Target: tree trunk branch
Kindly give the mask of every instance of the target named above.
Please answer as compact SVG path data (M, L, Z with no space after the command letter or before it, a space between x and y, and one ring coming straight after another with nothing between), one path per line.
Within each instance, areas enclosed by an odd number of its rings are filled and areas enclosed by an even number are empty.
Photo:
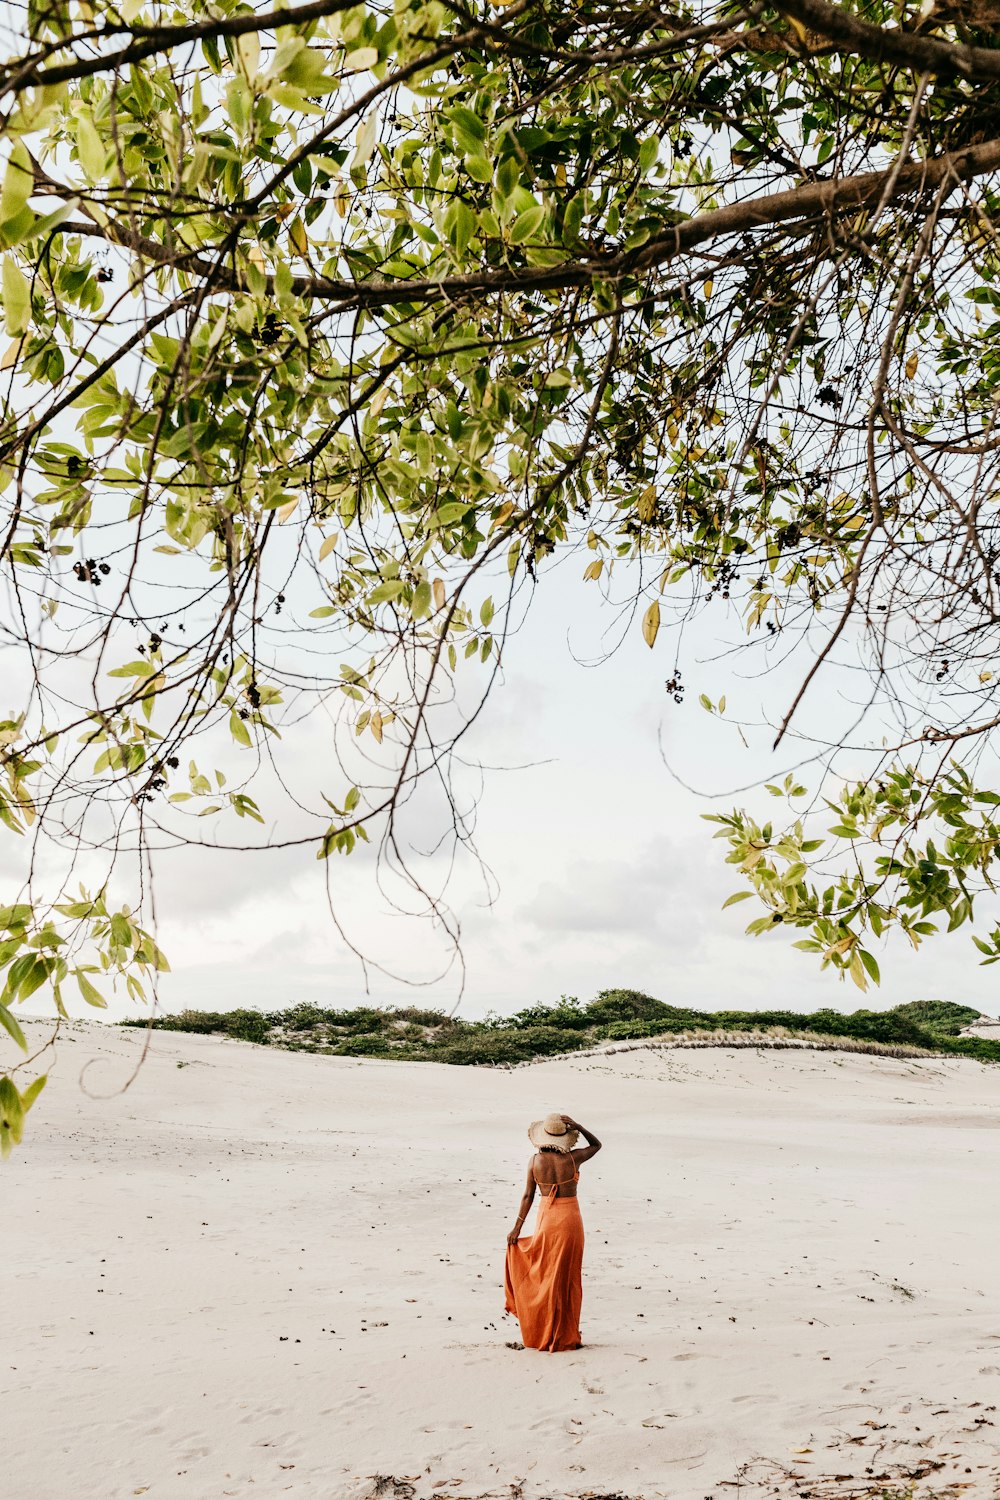
M873 25L824 0L781 0L780 11L847 50L876 61L881 61L933 74L957 74L970 79L1000 80L1000 50L973 46L919 35L896 28L887 29Z

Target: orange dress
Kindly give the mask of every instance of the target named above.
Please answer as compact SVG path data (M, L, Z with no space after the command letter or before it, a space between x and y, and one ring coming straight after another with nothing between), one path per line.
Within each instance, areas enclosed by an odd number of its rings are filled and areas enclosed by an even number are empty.
M562 1195L558 1182L541 1199L535 1233L508 1246L505 1267L506 1310L517 1314L524 1347L554 1352L576 1349L582 1343L579 1324L582 1298L582 1263L584 1243L584 1229L577 1197ZM574 1177L565 1181L579 1181L579 1171L574 1160Z

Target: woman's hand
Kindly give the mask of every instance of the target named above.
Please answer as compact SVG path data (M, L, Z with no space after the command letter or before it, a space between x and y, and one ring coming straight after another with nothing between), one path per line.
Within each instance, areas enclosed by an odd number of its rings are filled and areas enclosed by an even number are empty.
M507 1245L510 1247L516 1244L520 1235L520 1226L516 1226L507 1234Z
M568 1130L580 1130L581 1128L577 1122L571 1117L565 1114L564 1113L561 1117Z

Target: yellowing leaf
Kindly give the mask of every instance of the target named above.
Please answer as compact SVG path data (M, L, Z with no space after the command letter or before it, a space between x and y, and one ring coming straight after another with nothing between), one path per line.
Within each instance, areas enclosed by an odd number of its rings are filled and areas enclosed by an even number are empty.
M849 967L850 977L858 988L864 992L868 990L868 982L863 963L856 947L851 956Z
M344 60L343 66L346 71L363 71L374 67L378 61L378 50L372 47L362 47L348 54Z
M917 372L919 361L918 355L915 351L909 357L906 362L905 371L907 378L913 379Z
M335 548L338 540L338 535L334 533L324 539L319 550L318 557L320 561L324 560Z
M439 610L444 608L446 600L446 594L443 581L439 578L433 580L432 589L434 604L435 608Z
M786 18L798 37L803 43L807 41L808 33L806 26L799 20L792 16L786 16Z
M296 215L288 229L289 239L297 253L303 257L308 257L309 251L309 239L301 217Z
M376 710L371 719L370 724L372 733L377 742L381 745L383 737L383 720L380 711Z
M277 519L281 525L292 516L297 508L299 503L299 498L295 497L277 510Z
M384 386L377 393L370 404L369 409L369 420L375 421L381 413L389 394L389 390L388 386Z
M603 558L597 558L589 563L584 573L583 577L584 581L596 580L600 577L603 567Z
M711 279L707 279L703 284L703 293L706 300L711 297L713 289L713 282Z
M655 485L650 484L640 495L637 508L640 520L644 522L650 521L655 513L657 493Z
M258 33L251 32L238 37L236 45L240 65L243 72L248 81L252 81L258 72L260 55L260 42Z
M373 109L359 128L357 134L356 149L350 163L350 169L353 173L355 168L362 166L368 161L375 147L378 122L378 116L377 111Z
M644 640L650 648L654 646L660 624L660 610L658 601L654 601L647 609L642 620L642 632Z

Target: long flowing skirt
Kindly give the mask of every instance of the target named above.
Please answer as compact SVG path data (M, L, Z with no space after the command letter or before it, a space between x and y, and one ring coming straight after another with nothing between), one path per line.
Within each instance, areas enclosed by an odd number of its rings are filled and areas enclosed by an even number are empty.
M555 1352L580 1347L581 1337L579 1324L582 1299L583 1222L577 1198L573 1196L542 1197L535 1232L508 1247L505 1266L506 1311L517 1313L524 1347Z

